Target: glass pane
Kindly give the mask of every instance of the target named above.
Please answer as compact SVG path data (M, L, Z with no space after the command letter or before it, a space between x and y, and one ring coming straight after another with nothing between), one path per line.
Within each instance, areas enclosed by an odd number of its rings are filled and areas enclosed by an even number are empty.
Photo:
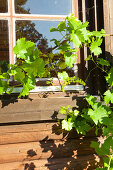
M18 20L17 22L16 20L16 39L18 39L24 37L27 39L25 40L30 40L34 42L35 42L36 46L38 46L38 47L42 52L48 56L49 52L53 46L54 48L55 46L55 45L53 41L49 41L52 39L55 39L60 40L62 37L60 33L58 32L50 32L50 29L53 25L53 27L57 27L59 21L27 21L22 21ZM58 68L56 69L60 69L57 66L59 60L62 60L63 55L59 54L61 55L58 55L54 56L54 66ZM70 76L72 76L72 74L74 74L73 70L67 68ZM55 71L53 70L51 70L51 77L56 77ZM58 50L54 50L53 52L54 54L58 52ZM48 77L47 75L44 77ZM49 65L48 66L49 68Z
M4 13L8 12L8 7L7 0L0 0L0 13Z
M50 29L53 25L53 27L57 27L57 26L59 22L60 21L27 21L29 20L25 21L26 20L22 21L16 21L16 39L18 39L25 36L26 40L30 40L34 42L35 42L36 46L38 46L38 47L41 51L45 53L46 52L47 52L49 48L51 48L56 45L52 42L49 40L56 38L60 39L61 38L61 34L58 32L50 32Z
M71 1L73 0L23 0L25 1L21 0L15 0L15 9L16 13L31 14L42 14L59 15L66 15L72 12L72 5Z
M0 71L5 72L3 71L7 71L7 65L9 62L9 46L8 31L8 21L2 20L0 20Z

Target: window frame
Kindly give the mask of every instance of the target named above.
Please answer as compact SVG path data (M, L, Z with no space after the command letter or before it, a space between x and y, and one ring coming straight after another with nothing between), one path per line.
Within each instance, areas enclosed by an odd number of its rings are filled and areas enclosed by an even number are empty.
M6 13L0 13L0 20L8 20L9 38L9 62L10 64L14 64L16 59L16 57L13 53L13 48L16 44L16 21L19 20L32 20L49 21L64 21L67 15L54 15L30 14L17 14L15 11L15 0L7 0L8 6L8 12ZM54 91L61 91L61 87L59 86L39 86L34 89L35 90L29 91L31 92ZM78 18L78 0L72 0L72 12L74 15L74 16ZM77 90L83 90L83 85L67 85L65 88L65 89L70 91ZM13 93L17 93L20 92L21 88L22 87L19 87L14 89ZM74 69L75 74L76 74L78 70L77 67L77 63L75 66L75 71ZM48 78L44 78L41 80L46 81L48 80ZM80 58L80 54L78 54L78 58ZM40 79L37 79L37 81L40 81ZM54 77L53 80L55 79ZM79 59L78 60L79 62Z

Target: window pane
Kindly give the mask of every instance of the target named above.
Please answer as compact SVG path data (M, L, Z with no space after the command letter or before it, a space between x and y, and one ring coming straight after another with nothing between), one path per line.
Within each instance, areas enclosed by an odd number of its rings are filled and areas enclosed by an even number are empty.
M4 13L8 12L8 7L7 0L0 0L0 13Z
M8 21L2 20L0 20L0 71L5 72L3 71L7 71L7 65L9 62L9 46L8 31Z
M32 14L42 14L59 15L66 15L72 12L72 5L71 1L73 0L23 0L25 1L21 0L15 0L15 7L16 13L20 13L27 14L25 13Z
M30 40L34 42L35 42L36 46L38 46L38 47L43 53L47 55L46 59L44 56L44 60L47 60L48 58L49 50L50 52L51 48L55 46L54 42L49 40L54 39L60 40L62 37L60 33L58 32L50 32L50 29L53 25L53 27L57 27L57 26L59 22L57 21L27 21L23 20L25 21L16 21L16 39L18 39L24 37L27 39L25 40ZM57 54L59 55L55 55L53 59L54 61L54 67L58 70L60 69L58 65L58 61L59 62L63 60L64 62L63 55L64 54ZM73 77L74 73L73 69L66 68L65 71L66 69L71 77L72 75ZM57 77L56 76L54 69L50 71L52 72L51 73L50 77ZM53 52L54 54L58 52L58 50L54 50ZM47 64L47 68L49 68L49 64ZM45 77L49 77L48 75L45 75Z
M61 38L61 34L58 32L50 32L50 29L53 25L53 27L57 27L57 26L59 22L60 21L27 21L29 20L25 21L26 20L22 21L16 21L16 39L18 39L25 36L26 40L30 40L34 42L35 42L36 46L38 46L38 47L41 51L45 53L48 49L54 46L55 46L55 44L49 40L56 38L60 39Z

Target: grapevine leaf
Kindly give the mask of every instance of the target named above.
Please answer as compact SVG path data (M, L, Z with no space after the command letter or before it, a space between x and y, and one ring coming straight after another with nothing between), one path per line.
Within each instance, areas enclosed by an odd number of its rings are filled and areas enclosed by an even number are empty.
M52 39L49 41L54 41L55 45L59 46L60 45L60 41L59 41L56 39Z
M22 70L21 68L17 68L16 71L16 75L15 73L14 79L17 80L17 81L22 83L24 78L25 78L25 74Z
M54 27L51 27L50 30L50 32L54 32L59 30L58 29Z
M59 61L56 65L57 66L61 68L62 69L64 69L68 66L64 63L66 62Z
M78 49L80 47L81 43L80 39L79 38L73 30L71 36L71 42L72 40L74 44Z
M58 78L59 78L64 81L69 77L66 71L61 72L63 73L58 72Z
M108 73L108 76L106 76L106 80L110 86L113 86L113 66Z
M80 27L81 24L82 26L82 22L76 18L72 15L70 16L71 17L67 16L66 19L68 22L69 27L75 30L79 27Z
M95 102L97 99L97 98L91 95L87 95L86 99L89 104L89 105L93 106Z
M6 91L8 87L8 83L0 79L0 95L1 95Z
M87 84L81 79L77 78L76 80L75 78L75 82L80 84L84 86Z
M109 61L105 60L102 58L98 58L97 62L103 66L110 66L110 65Z
M91 128L91 126L85 121L87 120L82 120L78 121L75 121L74 125L72 126L75 127L78 134L80 133L81 134L86 135L86 131L87 133Z
M105 103L107 104L111 101L112 104L113 102L113 93L110 92L110 90L108 90L103 94L105 95L104 98Z
M73 122L69 121L69 118L68 121L64 120L62 122L62 129L64 129L68 131L70 131L71 130L73 126Z
M108 113L106 109L107 108L105 108L101 105L100 105L97 103L92 107L96 108L94 110L90 109L89 108L88 114L92 119L97 126L98 122L102 123L104 118L107 118L108 117Z
M84 60L87 61L88 61L92 59L92 56L90 55Z
M34 52L33 50L33 58L36 59L39 55L40 52L39 52L38 48L35 48Z
M70 53L65 53L64 58L65 56L65 63L68 67L69 65L69 68L72 68L74 63L76 62L77 56L78 55L74 54L70 55Z
M100 30L102 31L94 31L92 32L92 36L99 37L100 38L105 36L105 30L103 29Z
M69 51L70 49L70 45L69 45L66 43L64 44L57 49L61 49L63 51Z
M35 44L34 43L30 41L26 41L26 39L24 38L20 38L22 39L18 39L16 45L13 49L14 54L18 55L17 56L17 58L25 59L26 61L27 57L27 53L28 55L29 56L33 50L35 46Z
M94 53L95 56L96 54L96 56L101 54L102 52L101 48L99 47L102 43L102 39L100 38L97 39L92 41L90 48L92 53Z
M36 85L35 86L36 81L35 83L35 78L33 77L29 78L26 78L26 82L24 82L22 91L21 92L18 97L24 96L23 97L28 95L30 90L34 89Z
M67 112L67 111L66 107L64 107L62 106L59 112L62 114L66 114Z
M45 65L44 61L42 60L44 59L38 58L30 64L26 63L25 65L24 63L24 70L29 74L34 76L35 78L37 76L42 77L44 73L45 68L44 70Z
M66 29L66 25L65 21L62 21L58 24L57 28L59 31L60 32L65 30Z
M102 153L100 149L99 144L98 142L92 141L90 146L95 149L95 150L98 155L102 155Z

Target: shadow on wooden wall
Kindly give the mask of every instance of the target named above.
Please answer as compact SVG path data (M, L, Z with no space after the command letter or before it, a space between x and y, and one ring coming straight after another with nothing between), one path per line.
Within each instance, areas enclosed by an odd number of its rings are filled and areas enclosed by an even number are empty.
M96 167L102 167L102 162L100 161L101 159L96 155L94 150L91 147L90 149L90 144L92 140L96 141L98 139L94 136L94 131L93 133L91 132L85 137L78 135L77 134L74 130L69 133L68 133L65 131L61 130L61 125L55 124L52 128L52 133L56 134L54 135L61 135L59 134L63 133L63 138L61 141L49 140L48 136L47 136L42 140L40 141L41 147L42 148L43 148L42 152L45 153L51 152L51 156L47 159L48 161L48 163L44 165L50 170L57 170L57 169L61 170L65 169L70 170L74 169L79 170L91 169L96 169Z

